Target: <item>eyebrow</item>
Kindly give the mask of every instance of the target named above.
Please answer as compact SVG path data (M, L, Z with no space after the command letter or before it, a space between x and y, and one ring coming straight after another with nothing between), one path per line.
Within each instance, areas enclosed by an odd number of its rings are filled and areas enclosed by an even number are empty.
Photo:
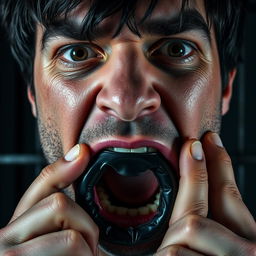
M178 34L184 32L193 30L197 30L201 32L203 37L211 44L211 36L210 29L208 25L201 14L195 9L184 9L183 11L172 17L164 17L145 20L143 23L139 23L138 27L140 35L145 34L161 36L170 36ZM42 51L48 43L55 38L59 37L63 37L77 40L82 41L94 40L106 37L107 36L112 36L116 32L109 26L97 26L93 29L93 33L87 33L90 32L85 30L83 24L79 24L67 19L68 20L59 20L53 23L44 31L42 39Z
M165 17L147 21L142 25L141 30L144 33L152 35L166 36L170 36L189 31L193 30L197 30L201 32L203 37L205 37L210 44L211 42L211 36L210 29L208 25L201 14L195 9L186 9L177 15L173 17L169 18L165 18Z

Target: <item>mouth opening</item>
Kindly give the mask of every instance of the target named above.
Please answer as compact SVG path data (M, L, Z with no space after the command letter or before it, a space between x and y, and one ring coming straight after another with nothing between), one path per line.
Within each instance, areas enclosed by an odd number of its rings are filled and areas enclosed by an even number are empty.
M87 171L77 180L76 187L76 200L92 218L99 227L100 231L100 243L107 246L111 245L118 246L138 246L152 243L157 246L163 235L167 229L178 188L177 175L163 156L158 152L146 152L142 153L134 152L116 152L105 150L100 153L90 164Z
M139 225L144 224L152 220L158 212L160 197L160 190L157 178L151 170L147 170L139 175L133 176L124 176L119 174L110 167L107 167L98 184L94 188L94 198L95 202L99 208L99 212L101 216L111 223L120 227L135 227Z

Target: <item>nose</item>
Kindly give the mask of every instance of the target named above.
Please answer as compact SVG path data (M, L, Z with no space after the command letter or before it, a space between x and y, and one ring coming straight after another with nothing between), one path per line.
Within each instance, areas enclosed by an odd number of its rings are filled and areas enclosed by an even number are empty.
M116 52L112 54L111 58L107 64L106 64L102 81L102 86L97 96L96 101L97 106L103 111L124 121L133 121L142 116L151 114L157 110L161 103L160 95L158 93L155 89L151 80L151 75L147 70L147 66L144 55L142 56L135 51L128 49L125 50L120 48Z

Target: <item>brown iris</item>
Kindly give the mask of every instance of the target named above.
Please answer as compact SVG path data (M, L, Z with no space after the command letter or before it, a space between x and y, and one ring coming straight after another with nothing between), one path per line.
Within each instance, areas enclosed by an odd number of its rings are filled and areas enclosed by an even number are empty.
M168 49L168 55L172 57L180 57L184 56L184 55L186 52L186 50L183 44L181 43L180 43L177 42L173 43L169 45L167 51Z
M72 60L77 61L82 61L88 58L88 50L86 48L82 47L76 47L71 51L70 55L72 59Z

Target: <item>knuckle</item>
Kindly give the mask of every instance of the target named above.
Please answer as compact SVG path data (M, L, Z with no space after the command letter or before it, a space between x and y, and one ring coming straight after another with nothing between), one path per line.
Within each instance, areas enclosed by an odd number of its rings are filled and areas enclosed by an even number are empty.
M58 192L51 195L51 207L55 213L57 213L61 214L67 211L69 207L69 201L67 197L67 196L60 192Z
M196 214L202 216L203 216L207 215L208 209L208 205L206 201L205 200L201 200L199 201L198 201L193 204L193 208L190 213Z
M224 183L223 181L222 189L223 193L225 193L229 194L233 197L238 198L236 199L242 200L241 194L240 193L238 189L236 184L232 181L225 181Z
M206 225L203 218L201 216L197 215L189 215L185 217L185 221L184 230L188 237L192 237L199 233L201 230L205 229L205 225Z
M198 169L200 170L196 170L193 175L193 179L194 183L199 184L204 184L208 181L208 177L206 169Z
M168 256L180 256L184 255L182 253L182 248L180 246L176 245L171 245L173 246L169 246L167 249L165 254L163 255Z
M228 166L232 165L232 161L230 157L227 153L225 149L223 148L221 148L219 152L218 159L220 161L224 164Z
M65 238L65 243L67 247L68 250L72 253L76 252L77 253L81 251L84 247L84 241L82 236L78 231L72 230L67 230L66 233L64 240Z
M44 180L48 180L52 175L53 171L54 171L52 165L47 165L47 166L43 168L39 176L39 180L44 181Z

